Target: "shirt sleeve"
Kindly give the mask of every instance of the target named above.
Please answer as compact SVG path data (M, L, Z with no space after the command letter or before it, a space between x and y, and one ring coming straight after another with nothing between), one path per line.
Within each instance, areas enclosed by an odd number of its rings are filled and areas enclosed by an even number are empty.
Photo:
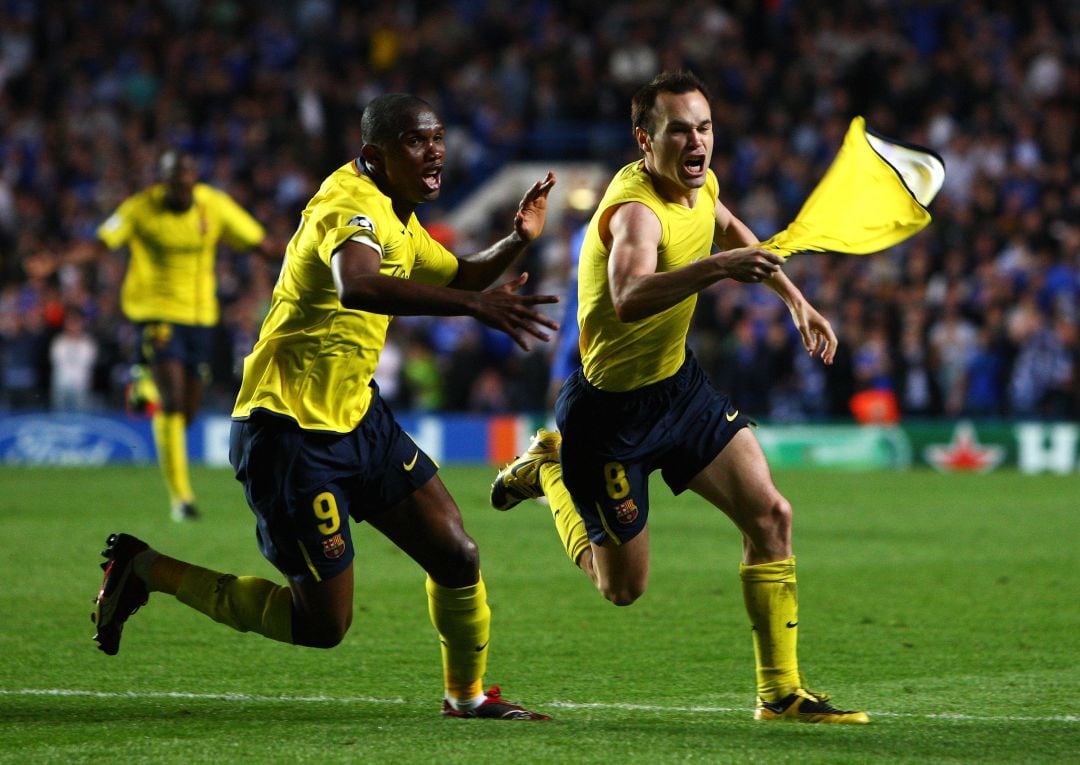
M449 284L457 275L459 263L457 258L448 249L438 242L421 226L413 220L415 225L411 225L416 243L416 256L411 279L420 283L442 286Z
M250 250L262 242L266 235L264 227L249 213L225 192L218 191L217 207L223 223L222 237L229 246L240 251Z
M344 220L345 210L334 210L326 211L321 223L325 228L325 233L321 238L319 246L320 259L329 264L331 257L346 241L353 241L367 245L376 251L381 259L384 255L384 248L372 217L362 214L352 214L349 219Z
M133 226L131 213L135 203L133 198L128 198L96 229L96 236L111 250L116 250L128 242L131 237Z

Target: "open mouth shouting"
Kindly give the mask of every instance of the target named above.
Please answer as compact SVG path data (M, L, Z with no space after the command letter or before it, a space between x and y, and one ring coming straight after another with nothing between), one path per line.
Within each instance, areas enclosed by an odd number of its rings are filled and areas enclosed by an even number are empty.
M441 187L441 183L442 165L436 165L428 168L423 171L421 175L421 180L429 194L438 193Z
M706 157L704 153L695 153L685 157L683 163L682 168L685 175L691 178L697 178L705 176L706 166Z

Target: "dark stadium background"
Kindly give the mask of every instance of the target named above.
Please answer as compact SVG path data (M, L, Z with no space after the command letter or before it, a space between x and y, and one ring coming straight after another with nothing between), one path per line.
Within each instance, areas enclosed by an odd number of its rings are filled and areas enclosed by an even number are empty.
M702 295L693 344L712 376L758 419L776 423L853 421L851 397L868 389L895 398L902 419L945 418L1075 420L1080 412L1078 313L1080 309L1080 184L1077 175L1080 11L1070 2L700 2L391 2L63 1L0 3L0 411L49 408L49 346L69 314L81 315L99 348L90 407L108 411L120 408L133 339L115 304L123 260L87 264L73 256L120 199L153 180L154 159L165 145L180 145L198 155L203 179L232 193L284 240L322 176L358 153L358 114L374 94L407 89L431 101L448 121L450 153L442 200L421 211L440 236L465 253L504 232L515 196L472 231L448 224L453 209L509 162L594 162L611 169L634 157L627 103L633 89L661 68L690 67L709 83L715 100L716 145L713 163L725 199L763 238L786 226L833 156L851 116L861 113L879 133L932 147L944 157L949 174L928 231L876 257L796 256L787 268L809 298L831 318L842 342L837 364L826 370L801 354L782 304L763 289L721 284ZM544 347L527 356L474 321L396 321L380 381L399 409L494 413L545 410L549 358ZM209 410L229 411L241 358L253 341L275 274L272 266L222 251L219 273L224 312ZM566 293L568 237L586 211L572 209L551 227L523 264L540 289Z

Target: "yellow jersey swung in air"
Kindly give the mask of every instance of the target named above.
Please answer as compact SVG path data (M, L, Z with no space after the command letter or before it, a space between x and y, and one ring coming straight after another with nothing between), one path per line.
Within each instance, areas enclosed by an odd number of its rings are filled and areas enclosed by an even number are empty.
M214 326L219 320L215 267L217 246L221 240L238 251L250 250L264 240L265 228L226 193L205 184L194 184L193 205L186 211L175 211L165 206L165 185L156 184L129 197L97 228L97 236L110 250L128 246L129 259L121 290L121 307L125 316L132 321L165 321L198 326Z
M760 245L785 257L802 252L832 252L861 255L876 253L900 243L922 230L932 221L927 208L946 179L943 159L929 149L887 138L867 128L863 116L852 119L839 152L790 225Z
M614 176L588 226L581 251L578 278L580 345L584 375L589 382L602 390L615 392L633 390L670 377L679 369L685 359L685 343L697 300L696 294L659 313L634 322L623 322L616 316L608 282L608 261L610 253L601 240L598 221L612 206L639 201L655 213L661 224L662 233L658 248L657 272L673 271L708 256L713 248L718 182L711 170L693 208L666 201L657 194L643 161L639 160L624 167Z
M380 274L445 287L457 274L458 260L426 232L414 214L403 224L392 210L391 201L353 161L329 175L303 211L300 224L289 243L268 313L252 353L245 359L242 383L232 416L241 420L259 409L291 417L303 429L343 433L354 430L370 406L370 383L383 348L391 316L344 308L338 297L330 266L333 255L346 241L355 240L371 247L381 254Z

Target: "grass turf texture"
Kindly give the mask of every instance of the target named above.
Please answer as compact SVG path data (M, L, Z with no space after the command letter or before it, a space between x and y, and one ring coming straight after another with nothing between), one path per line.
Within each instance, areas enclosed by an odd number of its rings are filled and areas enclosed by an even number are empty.
M690 494L674 499L654 480L652 581L647 595L631 608L617 609L602 600L563 556L546 510L532 502L504 515L486 508L491 469L451 467L442 472L480 548L495 622L487 681L503 684L505 695L556 716L550 724L467 721L440 718L441 672L418 567L367 526L358 527L356 620L343 645L329 651L302 649L231 631L159 594L129 622L118 657L95 651L90 601L100 583L99 552L109 531L126 530L164 551L219 570L278 578L257 551L241 490L227 471L195 469L193 478L206 519L188 526L170 523L159 475L152 467L91 469L0 469L0 762L321 763L354 762L464 763L491 759L513 763L822 762L1065 762L1080 748L1076 567L1080 475L1029 477L1006 471L986 476L944 476L928 472L855 474L812 472L778 473L776 481L795 506L801 604L800 657L812 688L832 692L839 706L869 710L871 726L815 726L753 722L752 648L737 577L739 539L729 521Z

